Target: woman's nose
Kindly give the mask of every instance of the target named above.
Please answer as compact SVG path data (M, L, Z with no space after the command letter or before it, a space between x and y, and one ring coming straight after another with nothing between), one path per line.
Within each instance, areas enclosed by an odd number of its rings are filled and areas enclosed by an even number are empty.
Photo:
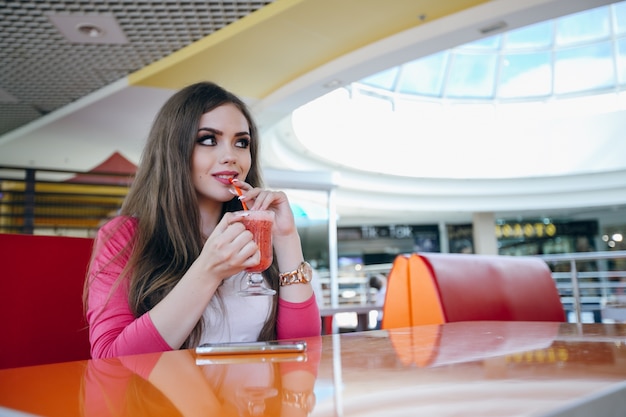
M228 148L229 149L224 149L221 156L221 161L222 163L231 164L236 162L236 158L235 154L232 149Z

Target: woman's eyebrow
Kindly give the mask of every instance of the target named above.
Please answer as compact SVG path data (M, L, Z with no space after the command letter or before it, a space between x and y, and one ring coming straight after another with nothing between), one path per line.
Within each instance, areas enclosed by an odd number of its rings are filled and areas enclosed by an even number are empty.
M209 127L199 127L198 132L208 131L217 135L223 135L223 132L217 129ZM234 136L238 137L239 136L249 136L251 135L249 131L244 131L240 132L236 132Z
M198 132L207 131L213 133L217 135L221 135L224 133L220 131L220 130L208 127L200 127L198 130Z

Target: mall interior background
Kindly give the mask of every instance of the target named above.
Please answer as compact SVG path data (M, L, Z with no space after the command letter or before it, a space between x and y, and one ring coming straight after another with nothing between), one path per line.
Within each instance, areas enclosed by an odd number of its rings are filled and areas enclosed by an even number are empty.
M324 84L324 93L271 125L261 117L263 168L313 172L338 172L339 177L335 202L342 210L336 217L339 274L355 274L367 279L367 266L389 265L397 255L416 251L431 252L478 253L473 215L492 215L497 252L503 255L541 255L576 252L625 250L626 222L626 140L622 137L626 127L626 2L598 0L578 1L541 0L536 3L579 11L511 30L501 27L482 26L486 31L477 39L388 67L346 84L336 77ZM0 164L57 169L73 163L76 170L89 170L100 161L84 162L109 142L118 141L123 153L134 165L138 162L138 143L128 146L113 133L104 140L98 135L111 126L102 116L151 120L156 106L172 92L165 88L128 87L121 79L90 96L57 111L39 107L41 119L0 136ZM287 189L299 226L306 257L324 274L329 269L329 242L328 193ZM28 39L42 35L34 31L21 37L6 29L11 36L11 54L5 55L7 72L30 74L36 65L23 66ZM473 12L460 7L459 14L425 23L415 34L442 31L443 22L468 20ZM454 4L476 4L478 8L521 8L520 2L505 0L487 2L458 0ZM151 10L147 2L135 1L144 14L132 10L120 19L124 24L140 15L158 14L169 6ZM93 235L93 230L52 227L37 229L36 233ZM95 123L82 138L80 148L64 135L89 123ZM122 104L149 90L150 99L125 112ZM22 3L9 3L16 10L2 23L7 27L29 12L20 9ZM55 30L43 11L36 22L50 39ZM28 8L63 9L63 2L42 2ZM72 151L86 148L81 157L57 156L52 150ZM0 103L8 107L15 100L5 91L0 91ZM67 119L79 122L65 131L54 122ZM254 3L256 8L286 5L286 1ZM125 11L131 2L101 1ZM185 27L188 16L174 19L173 27ZM97 50L71 44L65 51ZM189 3L189 7L204 7L201 1ZM106 111L97 106L100 101L109 103ZM623 264L602 266L626 270ZM152 19L143 29L148 30L158 19ZM509 23L520 16L511 11ZM33 143L18 150L19 143ZM254 85L253 76L244 79Z

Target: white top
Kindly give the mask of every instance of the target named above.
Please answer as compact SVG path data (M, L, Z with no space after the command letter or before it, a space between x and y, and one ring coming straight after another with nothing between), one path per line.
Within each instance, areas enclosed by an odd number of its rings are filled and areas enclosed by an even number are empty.
M272 296L241 296L236 293L246 285L246 275L244 271L225 280L218 290L221 297L213 297L203 315L204 323L204 330L200 343L250 342L257 341L260 332L271 310Z

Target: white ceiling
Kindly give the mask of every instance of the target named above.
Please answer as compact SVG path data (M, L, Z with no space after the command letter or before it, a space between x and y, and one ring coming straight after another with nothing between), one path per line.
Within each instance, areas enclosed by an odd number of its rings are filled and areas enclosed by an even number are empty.
M502 216L560 214L575 217L626 205L626 172L622 170L518 179L419 179L402 176L387 176L376 172L376 161L371 161L372 173L344 168L303 150L293 136L289 116L294 109L332 90L337 84L343 85L392 66L484 36L479 29L503 21L509 29L613 2L609 0L513 0L474 1L450 1L451 11L427 1L398 1L398 9L413 7L412 14L419 17L417 10L425 10L425 20L391 29L366 42L348 42L354 39L361 39L383 25L357 27L353 22L365 22L380 3L373 0L345 1L346 9L336 8L337 27L356 27L351 33L337 33L336 40L346 47L335 50L331 31L324 32L324 25L335 24L325 18L336 4L329 0L316 0L290 1L279 0L266 7L259 2L188 2L194 5L219 4L224 16L228 5L247 3L244 15L259 7L261 11L237 22L200 40L181 52L160 52L164 57L125 77L115 79L50 112L43 111L32 121L17 127L0 136L0 164L78 170L89 170L117 151L136 163L139 159L145 136L156 111L178 86L193 81L197 73L164 82L157 77L181 66L191 71L200 69L196 61L185 67L185 63L198 57L192 47L206 48L231 42L241 33L252 36L266 24L283 29L294 24L292 13L301 12L307 16L308 31L301 30L324 46L326 55L304 68L292 67L306 51L286 49L288 45L264 44L267 62L247 63L237 49L229 48L227 56L252 70L231 87L232 80L216 71L215 78L248 100L263 130L264 167L316 171L338 171L336 195L340 224L385 223L421 223L470 221L474 211L493 211ZM284 66L283 80L257 94L261 80L270 79ZM0 87L14 97L11 81L0 77ZM63 74L51 72L37 77L47 79L63 78ZM0 57L15 66L16 55L4 56ZM278 57L271 59L272 50L284 47ZM273 43L285 37L284 33L274 33ZM310 55L324 55L311 46ZM65 51L84 48L72 44ZM110 7L125 3L108 1ZM120 16L122 30L129 31ZM80 56L71 63L78 67ZM151 2L134 1L140 6ZM289 16L291 20L275 21ZM70 86L74 79L64 80ZM4 33L8 26L0 26Z

